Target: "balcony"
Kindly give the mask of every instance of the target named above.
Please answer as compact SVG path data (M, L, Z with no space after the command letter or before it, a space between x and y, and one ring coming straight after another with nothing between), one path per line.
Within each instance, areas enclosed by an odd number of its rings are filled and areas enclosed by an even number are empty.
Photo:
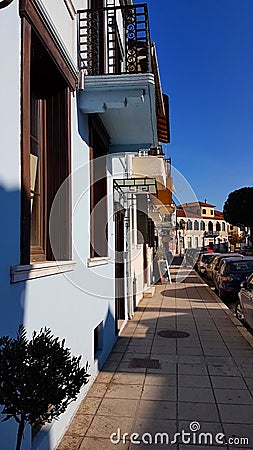
M204 232L204 237L209 238L207 237L211 238L214 237L218 237L219 235L219 231L213 231L209 230Z
M84 69L87 75L93 76L111 74L132 74L152 72L151 57L151 45L150 41L147 5L127 5L123 7L107 7L100 9L96 9L82 10L78 12L78 45L79 51L78 60L80 69ZM106 52L103 51L106 45Z
M143 150L139 152L139 156L132 156L132 177L137 178L135 179L146 177L149 179L155 179L157 187L157 196L152 196L152 203L158 213L162 214L169 214L173 213L174 209L172 199L172 191L173 189L172 178L168 176L168 165L171 161L166 160L162 154L158 154L157 156L150 156L149 153Z
M166 186L167 182L166 177L166 171L165 162L163 156L147 156L140 153L139 156L132 156L132 176L135 178L141 177L139 178L147 177L156 179L158 191L162 190L166 190Z
M162 94L155 47L150 38L148 12L146 3L138 5L110 6L99 9L78 10L78 63L82 81L79 87L79 108L81 113L88 114L94 113L98 114L109 134L111 139L111 151L136 151L140 148L155 147L161 142L169 142L168 104L167 97Z
M171 214L174 212L174 208L172 198L172 191L168 189L164 189L166 190L158 190L158 194L156 199L156 197L152 196L152 203L160 214Z

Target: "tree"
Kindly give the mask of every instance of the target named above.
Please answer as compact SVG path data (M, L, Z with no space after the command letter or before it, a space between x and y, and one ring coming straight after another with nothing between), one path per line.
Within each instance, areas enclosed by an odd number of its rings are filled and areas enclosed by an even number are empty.
M223 212L225 220L231 224L240 227L245 226L250 228L251 233L251 240L253 235L252 230L253 232L253 187L245 187L234 191L229 194L224 206Z
M70 349L64 347L65 341L60 342L58 338L53 336L49 328L41 329L39 333L34 332L31 341L27 340L25 327L20 326L15 340L7 336L0 337L0 404L4 406L1 413L6 415L3 421L14 418L18 424L16 450L20 450L24 429L27 422L34 427L40 426L55 419L66 410L67 406L76 398L82 386L88 382L87 363L85 368L80 367L80 357L71 357Z

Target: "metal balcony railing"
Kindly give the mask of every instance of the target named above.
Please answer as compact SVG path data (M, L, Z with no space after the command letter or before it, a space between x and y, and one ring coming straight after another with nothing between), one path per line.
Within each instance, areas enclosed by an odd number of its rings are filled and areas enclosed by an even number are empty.
M207 232L206 230L204 234L205 236L206 237L215 237L219 236L219 231L209 230Z
M152 72L150 35L149 28L148 12L146 4L105 7L101 9L78 10L78 59L79 69L84 69L87 75L94 75L121 74L127 73L132 74Z

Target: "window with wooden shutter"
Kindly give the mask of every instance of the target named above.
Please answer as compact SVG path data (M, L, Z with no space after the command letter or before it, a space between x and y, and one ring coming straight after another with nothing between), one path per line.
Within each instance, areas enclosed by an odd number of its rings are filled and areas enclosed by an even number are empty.
M98 116L94 114L89 116L90 142L90 224L90 235L91 239L90 246L90 254L91 258L98 257L104 257L108 256L108 217L107 194L107 177L106 156L109 150L109 137L103 125Z
M58 47L53 40L36 9L33 2L20 0L20 10L22 29L22 69L21 114L21 181L22 185L21 198L21 264L28 264L39 261L66 260L71 260L71 196L69 185L62 190L62 194L55 210L56 224L54 229L50 229L49 223L51 210L56 194L70 174L71 168L70 125L71 121L70 104L70 91L74 86L74 81ZM51 240L52 236L54 240L52 249Z

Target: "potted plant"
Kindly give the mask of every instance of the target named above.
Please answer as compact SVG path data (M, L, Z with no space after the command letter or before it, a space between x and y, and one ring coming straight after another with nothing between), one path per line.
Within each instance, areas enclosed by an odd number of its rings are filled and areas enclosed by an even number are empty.
M80 367L80 357L71 356L70 349L64 347L65 341L53 336L51 330L47 328L41 329L38 333L34 332L30 341L26 338L26 329L20 325L16 339L6 336L0 337L0 403L3 407L1 413L5 415L4 421L14 418L18 424L16 450L20 450L24 429L27 423L34 427L39 427L59 417L66 409L69 404L76 399L81 387L88 382L87 363L85 368Z

